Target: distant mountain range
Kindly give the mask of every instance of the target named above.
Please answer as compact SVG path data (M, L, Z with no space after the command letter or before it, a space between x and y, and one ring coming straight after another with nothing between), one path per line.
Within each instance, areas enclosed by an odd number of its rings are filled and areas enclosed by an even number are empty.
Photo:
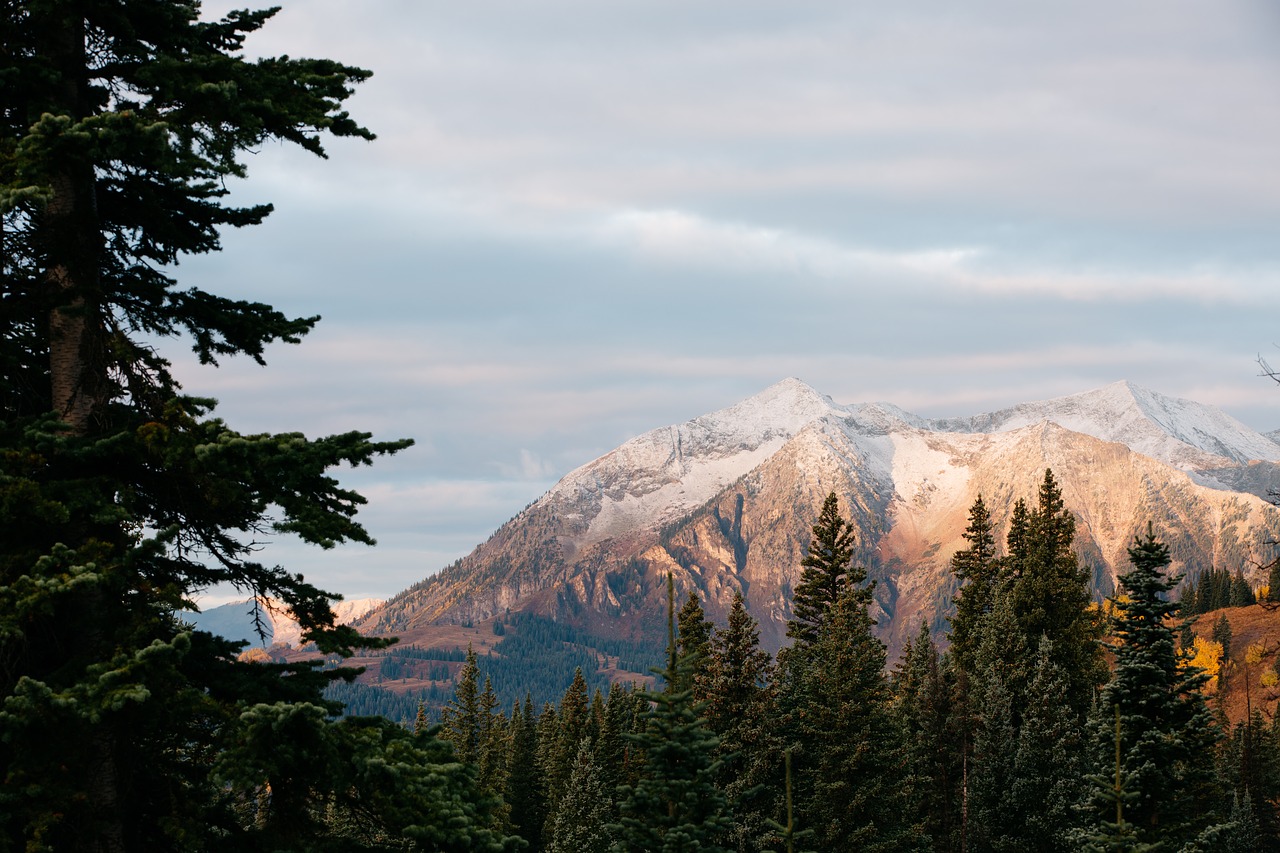
M197 613L183 611L178 617L199 629L234 640L246 642L251 647L269 647L273 645L287 645L295 648L301 644L301 628L289 613L275 603L259 608L264 630L260 637L253 620L254 600L250 598L208 608ZM386 602L382 599L367 598L355 600L334 602L332 606L338 624L349 624Z
M975 498L982 494L1002 535L1013 502L1033 498L1046 468L1051 468L1077 521L1077 551L1092 570L1097 596L1108 594L1127 563L1126 548L1150 521L1172 550L1175 570L1193 575L1210 566L1240 569L1256 583L1280 536L1280 513L1266 498L1280 487L1280 444L1211 407L1118 382L1096 390L964 418L925 419L886 403L838 404L797 379L787 379L734 406L636 437L567 476L463 559L374 609L357 623L365 632L392 633L431 623L468 623L515 611L530 611L602 636L653 637L662 631L666 575L673 572L679 592L697 590L712 618L722 619L737 590L761 624L762 643L774 650L783 644L791 597L812 525L825 495L835 490L858 535L856 558L876 581L877 628L893 655L924 621L941 632L955 584L949 568Z

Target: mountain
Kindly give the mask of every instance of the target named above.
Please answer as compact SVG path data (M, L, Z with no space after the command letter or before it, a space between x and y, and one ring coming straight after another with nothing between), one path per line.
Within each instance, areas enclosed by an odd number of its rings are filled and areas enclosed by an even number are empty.
M1257 582L1280 534L1280 515L1266 497L1280 487L1280 445L1212 407L1116 382L1101 389L965 418L924 419L887 403L838 404L796 379L787 379L734 406L639 436L570 474L461 561L396 596L358 623L363 630L387 634L434 622L471 622L514 611L534 612L601 636L652 638L661 632L665 575L673 572L681 595L696 589L712 618L723 618L735 591L742 591L770 649L780 647L810 527L826 494L835 490L858 535L856 558L876 581L877 629L893 655L924 621L941 633L956 584L949 569L974 499L981 493L998 525L998 537L1017 498L1033 500L1046 468L1051 468L1077 521L1077 551L1093 571L1095 593L1107 595L1127 563L1126 548L1150 520L1172 550L1175 570L1193 575L1209 566L1238 568Z
M230 639L246 642L252 647L268 647L272 645L297 646L301 644L301 629L295 619L276 602L258 609L262 620L263 633L260 637L254 623L254 599L244 599L209 608L199 612L183 612L178 614L183 620L199 629ZM350 624L385 603L383 599L367 598L365 599L336 601L331 604L338 624Z

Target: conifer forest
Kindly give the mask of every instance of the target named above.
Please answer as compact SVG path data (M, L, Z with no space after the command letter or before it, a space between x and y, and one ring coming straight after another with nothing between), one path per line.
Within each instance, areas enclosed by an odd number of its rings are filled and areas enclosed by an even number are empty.
M944 636L922 629L896 662L873 633L872 583L854 560L853 532L834 493L814 513L784 650L768 654L740 595L723 625L709 622L698 597L668 590L667 639L650 684L609 683L578 667L558 700L536 703L520 672L461 651L455 689L406 725L397 713L343 714L357 670L324 662L393 644L335 623L330 594L287 569L258 562L254 537L284 531L320 548L372 539L355 517L364 499L330 475L337 465L367 465L412 443L359 432L322 436L240 432L217 416L214 401L181 387L153 342L178 337L210 368L235 357L264 361L269 344L301 342L318 319L185 286L175 276L179 258L219 251L222 230L261 224L272 208L231 204L224 180L246 175L245 153L275 141L322 156L331 137L374 138L343 105L370 72L326 59L244 59L241 43L271 21L272 9L202 21L197 4L157 0L34 0L5 3L1 37L0 243L0 851L671 851L1280 851L1280 723L1254 708L1232 723L1215 699L1228 676L1257 691L1276 684L1275 671L1227 671L1233 634L1227 611L1280 597L1280 575L1262 590L1221 569L1185 581L1169 573L1170 553L1154 530L1134 541L1115 598L1093 601L1090 572L1073 550L1075 523L1051 471L1009 519L993 519L980 497L970 510L964 548L951 561L958 591ZM217 583L284 603L322 659L266 662L242 658L243 645L194 629L177 615ZM1192 629L1191 618L1216 613L1211 629ZM618 642L618 657L647 653Z

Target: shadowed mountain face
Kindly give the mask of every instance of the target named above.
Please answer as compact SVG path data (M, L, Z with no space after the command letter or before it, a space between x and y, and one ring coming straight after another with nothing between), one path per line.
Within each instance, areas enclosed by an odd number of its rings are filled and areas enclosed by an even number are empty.
M1209 406L1167 397L1120 382L1089 392L967 418L923 419L885 403L841 405L790 378L735 406L637 437L568 476L461 561L397 596L362 620L361 629L385 634L431 621L462 622L511 611L530 610L600 634L642 638L662 632L666 573L673 572L679 590L698 590L711 617L722 621L735 591L742 591L761 626L761 641L773 650L783 644L791 597L810 530L825 495L834 490L857 533L857 559L876 581L878 631L893 655L924 621L942 633L955 584L949 568L975 498L981 493L1002 536L1011 507L1019 497L1032 501L1046 468L1051 468L1077 521L1077 551L1093 571L1097 596L1108 595L1127 564L1126 548L1150 520L1172 550L1175 571L1194 575L1209 566L1241 570L1256 583L1280 533L1280 514L1265 498L1280 486L1280 445Z

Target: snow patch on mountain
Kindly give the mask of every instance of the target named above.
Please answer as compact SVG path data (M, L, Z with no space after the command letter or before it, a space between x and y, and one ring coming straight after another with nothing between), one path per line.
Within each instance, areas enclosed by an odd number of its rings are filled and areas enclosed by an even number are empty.
M774 454L810 422L832 414L843 415L846 410L798 379L788 378L735 405L679 424L654 430L629 441L611 453L568 474L539 501L539 505L598 506L593 513L587 511L589 527L577 544L583 545L643 528L654 528L699 506Z
M1038 402L1025 403L996 412L967 417L936 419L927 422L930 428L941 431L969 433L1006 432L1046 420L1076 432L1127 445L1130 449L1187 471L1206 469L1253 460L1280 461L1280 445L1213 407L1183 399L1167 397L1121 380L1099 389Z

